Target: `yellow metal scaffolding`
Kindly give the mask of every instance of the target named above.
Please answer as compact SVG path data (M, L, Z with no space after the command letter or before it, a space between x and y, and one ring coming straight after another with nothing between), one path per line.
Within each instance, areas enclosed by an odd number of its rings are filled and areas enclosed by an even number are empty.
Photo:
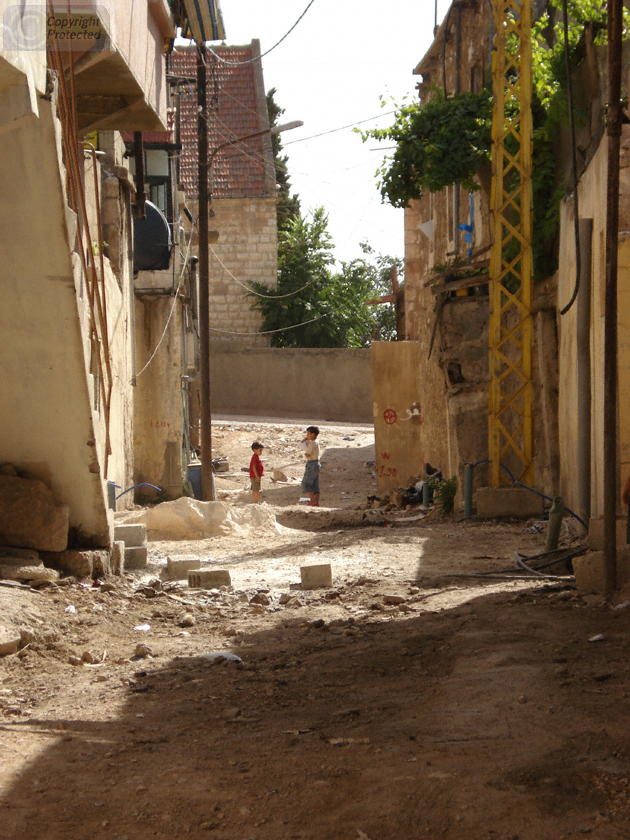
M530 485L534 481L532 395L532 202L532 128L531 105L532 79L531 36L531 0L493 0L495 36L493 60L493 131L492 232L489 345L490 351L489 449L492 487L509 482L509 474L499 466L505 465L516 479Z

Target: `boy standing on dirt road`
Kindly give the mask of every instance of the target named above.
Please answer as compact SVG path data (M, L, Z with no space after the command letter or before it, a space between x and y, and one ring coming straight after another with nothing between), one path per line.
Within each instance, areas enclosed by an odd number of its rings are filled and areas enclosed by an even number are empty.
M261 479L264 472L264 468L260 457L263 451L263 445L256 441L251 446L253 453L250 463L249 470L249 475L251 480L252 502L256 504L259 502L259 493L261 486Z
M302 483L302 489L310 499L309 506L319 506L320 491L319 482L319 475L320 465L319 460L320 448L316 439L319 433L319 429L315 426L309 426L306 430L306 437L302 440L302 444L306 444L305 449L305 454L307 461Z

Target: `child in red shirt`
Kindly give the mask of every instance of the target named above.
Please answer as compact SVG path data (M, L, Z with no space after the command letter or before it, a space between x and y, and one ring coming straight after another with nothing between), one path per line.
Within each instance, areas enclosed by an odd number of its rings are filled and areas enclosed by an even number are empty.
M249 469L249 474L251 481L252 499L253 503L259 503L259 493L261 486L261 479L264 472L264 468L260 457L263 451L263 445L256 441L250 446L254 454L251 459Z

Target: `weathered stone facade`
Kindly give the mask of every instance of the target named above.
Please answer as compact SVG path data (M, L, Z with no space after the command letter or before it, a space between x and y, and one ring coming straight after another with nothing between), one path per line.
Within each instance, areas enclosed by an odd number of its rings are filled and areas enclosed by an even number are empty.
M471 259L482 272L487 265L491 242L490 223L491 165L484 165L476 177L480 189L471 195L456 185L411 202L405 211L405 286L406 338L419 343L422 387L422 435L424 458L442 469L446 477L459 474L461 488L465 463L483 462L488 456L489 370L488 332L490 305L486 275L481 274L472 284L451 287L442 267ZM448 93L482 90L489 69L492 28L490 5L479 0L463 5L453 4L430 49L414 71L423 78L418 88L421 101L428 102L434 85L445 86ZM535 289L533 367L536 434L535 462L536 484L550 494L558 487L557 412L557 332L555 320L555 279ZM481 463L474 471L474 487L486 485L488 479L487 466ZM460 225L472 225L471 241L465 243Z

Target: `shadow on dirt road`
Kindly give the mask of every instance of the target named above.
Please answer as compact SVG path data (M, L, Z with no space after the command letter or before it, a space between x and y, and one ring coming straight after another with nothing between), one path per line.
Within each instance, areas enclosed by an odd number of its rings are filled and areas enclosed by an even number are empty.
M86 708L98 709L98 695L119 690L122 701L118 717L105 721L80 712L74 720L41 719L1 726L48 744L6 789L0 819L2 840L67 840L71 837L113 840L186 837L220 840L366 840L408 840L425 837L452 840L555 840L588 834L601 840L627 839L630 736L627 611L586 608L574 593L541 589L512 596L488 596L449 611L390 622L280 620L273 629L236 636L228 645L244 662L208 663L201 637L199 657L140 660L130 686L93 681L86 688ZM590 644L597 633L605 639Z

